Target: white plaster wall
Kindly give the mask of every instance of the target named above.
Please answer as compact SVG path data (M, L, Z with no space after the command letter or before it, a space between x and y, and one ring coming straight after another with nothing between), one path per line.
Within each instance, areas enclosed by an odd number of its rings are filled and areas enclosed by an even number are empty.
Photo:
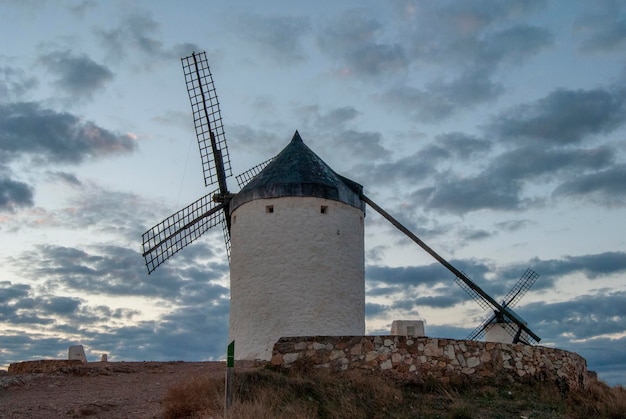
M240 206L231 215L231 304L229 341L235 340L235 359L271 359L273 344L282 336L314 336L365 335L364 241L363 211L341 202L311 197L282 197L250 201ZM273 213L265 212L268 205L273 205ZM326 214L320 213L321 206L327 206Z
M424 320L394 320L392 322L390 335L395 336L406 336L421 337L425 336L424 327ZM412 328L412 333L409 333L409 328Z
M510 344L513 342L513 338L509 332L499 323L495 323L487 326L485 333L485 341L490 342L497 342Z

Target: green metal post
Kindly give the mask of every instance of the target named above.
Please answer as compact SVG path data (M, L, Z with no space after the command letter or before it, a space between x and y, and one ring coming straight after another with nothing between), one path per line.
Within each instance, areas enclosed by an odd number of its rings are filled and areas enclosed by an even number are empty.
M232 391L234 371L234 351L235 341L233 341L228 345L227 354L227 367L226 371L225 392L225 410L224 417L225 419L229 418L229 411L232 404L233 399L232 395Z

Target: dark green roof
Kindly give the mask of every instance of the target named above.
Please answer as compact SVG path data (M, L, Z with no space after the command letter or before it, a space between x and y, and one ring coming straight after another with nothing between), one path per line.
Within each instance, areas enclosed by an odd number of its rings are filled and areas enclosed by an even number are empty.
M349 204L364 211L366 206L360 198L362 191L361 185L337 174L303 142L297 130L290 143L256 176L237 194L233 198L231 202L231 211L244 203L254 200L259 199L293 196L316 197L339 201Z

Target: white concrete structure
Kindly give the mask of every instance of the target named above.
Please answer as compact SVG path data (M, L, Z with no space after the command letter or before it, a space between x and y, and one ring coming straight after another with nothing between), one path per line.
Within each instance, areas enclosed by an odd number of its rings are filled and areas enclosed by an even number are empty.
M396 336L423 337L425 336L424 325L424 320L393 320L391 327L391 335Z
M486 327L485 332L485 341L490 342L495 342L511 344L514 338L504 327L504 323L496 323L491 324Z
M359 198L359 185L338 176L305 145L297 133L291 143L251 182L233 199L231 209L231 255L230 290L231 296L229 341L235 340L235 359L271 359L273 344L282 336L320 336L361 335L365 334L364 239L364 204Z
M68 352L68 360L79 360L85 363L87 363L87 359L85 353L83 345L74 345L69 347Z

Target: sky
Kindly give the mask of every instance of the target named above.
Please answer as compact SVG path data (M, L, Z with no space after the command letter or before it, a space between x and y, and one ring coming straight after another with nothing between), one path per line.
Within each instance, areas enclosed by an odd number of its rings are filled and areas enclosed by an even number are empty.
M69 345L83 344L90 362L107 353L110 361L175 360L194 361L223 359L226 353L229 303L229 268L221 230L210 231L148 276L141 253L141 233L207 193L180 58L206 50L219 97L233 172L239 174L277 154L298 130L306 144L337 172L363 185L365 193L496 299L504 296L528 267L541 276L514 308L546 345L580 353L606 383L626 385L626 25L626 4L621 1L362 1L139 1L0 0L0 259L0 369L15 361L66 357ZM424 319L427 336L464 339L488 314L454 282L454 276L371 209L366 210L366 333L387 334L393 319ZM231 191L239 190L233 177L228 179Z

